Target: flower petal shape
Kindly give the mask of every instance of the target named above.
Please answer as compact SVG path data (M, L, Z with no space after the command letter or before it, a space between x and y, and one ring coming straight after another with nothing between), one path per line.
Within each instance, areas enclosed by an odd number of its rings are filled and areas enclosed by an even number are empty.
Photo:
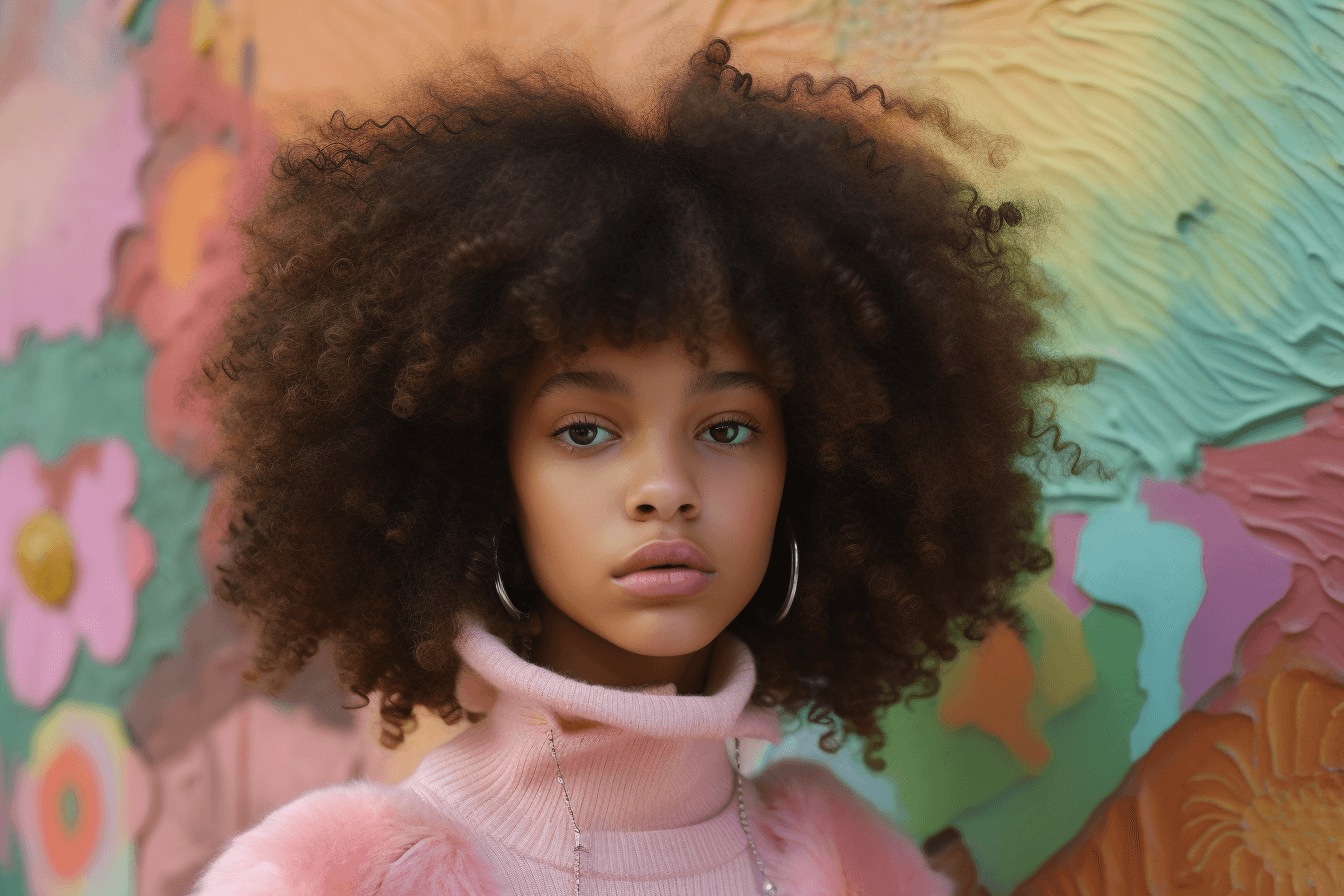
M21 590L8 608L4 632L5 671L11 689L18 702L32 709L41 709L51 702L64 684L73 664L77 647L77 635L65 609L46 607Z
M92 657L106 666L120 662L129 648L135 620L135 589L127 567L128 544L126 514L136 494L136 459L133 451L123 440L113 438L102 443L97 470L79 470L72 481L65 515L73 534L80 567L80 575L69 603L69 612L73 627L82 636Z
M34 449L25 443L8 448L0 457L0 495L4 495L4 500L0 502L0 547L5 553L0 555L0 613L7 606L16 590L22 587L14 554L14 546L18 532L28 518L46 508L49 500L46 488L39 478L40 460Z

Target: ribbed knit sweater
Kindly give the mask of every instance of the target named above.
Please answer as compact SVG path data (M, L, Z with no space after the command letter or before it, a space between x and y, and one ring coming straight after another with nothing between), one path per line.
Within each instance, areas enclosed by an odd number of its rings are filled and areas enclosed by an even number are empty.
M780 740L776 713L750 703L756 669L747 645L727 631L715 641L704 695L677 695L673 684L630 690L585 684L523 660L475 620L466 620L457 647L467 667L459 677L459 700L487 716L429 755L410 778L394 789L363 783L326 788L283 807L231 846L197 885L200 896L240 896L263 892L391 894L427 893L536 896L573 894L573 833L547 737L550 730L584 845L581 885L583 896L743 896L761 893L761 879L739 820L730 750L732 737ZM783 896L946 896L950 883L927 868L918 850L820 765L793 761L774 764L755 780L743 778L743 796L752 835L765 869ZM344 839L324 849L321 840ZM247 871L260 862L267 872Z

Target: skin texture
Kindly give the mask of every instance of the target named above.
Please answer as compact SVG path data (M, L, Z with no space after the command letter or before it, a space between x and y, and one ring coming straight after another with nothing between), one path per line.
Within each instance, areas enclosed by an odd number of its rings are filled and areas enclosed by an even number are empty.
M760 390L741 384L692 395L691 388L703 370L688 357L680 340L636 343L624 351L598 338L570 365L551 355L536 362L511 395L508 460L515 492L514 508L528 564L543 597L534 613L541 621L530 660L567 676L595 684L628 687L673 682L679 693L702 693L712 642L749 602L766 573L785 479L786 449L780 400L765 384L765 371L741 332L733 330L710 346L706 372L741 371L762 378ZM692 595L650 598L627 593L612 576L634 552L650 541L688 540L702 552L713 571L708 585ZM574 371L608 372L626 382L628 394L613 394L579 383L564 384L534 401L539 388L555 374Z

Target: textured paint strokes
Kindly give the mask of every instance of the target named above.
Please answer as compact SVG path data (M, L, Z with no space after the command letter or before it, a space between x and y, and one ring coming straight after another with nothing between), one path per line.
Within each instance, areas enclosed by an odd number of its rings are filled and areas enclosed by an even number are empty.
M530 56L540 48L556 44L580 50L604 74L618 77L612 86L618 91L648 88L641 77L619 78L633 66L662 66L690 57L715 6L714 0L676 0L653 7L637 0L528 0L507 4L460 4L429 0L404 0L390 16L382 6L362 0L233 0L218 5L213 34L200 38L212 42L222 78L252 96L260 109L269 115L281 136L291 136L304 112L325 117L334 108L374 101L398 80L458 54L472 43L523 50Z
M1202 452L1203 470L1194 480L1195 486L1225 498L1251 532L1292 556L1295 561L1315 569L1336 599L1344 600L1344 528L1339 524L1344 503L1344 395L1309 410L1303 432L1278 441L1231 450L1208 447Z
M1344 633L1344 504L1344 395L1308 411L1304 431L1279 441L1229 450L1210 448L1203 451L1204 468L1193 484L1226 500L1250 532L1292 557L1294 563L1292 587L1281 602L1248 634L1241 661L1248 666L1270 648L1278 635L1311 630ZM1338 665L1344 657L1336 647L1330 661Z
M1065 420L1091 444L1111 448L1124 466L1174 479L1191 470L1200 444L1238 444L1291 429L1298 413L1344 385L1344 153L1344 9L1305 0L1225 0L1216 4L1147 0L1101 3L1066 0L997 0L990 2L932 4L938 12L925 26L939 35L931 50L910 55L855 52L867 75L886 83L931 76L944 83L968 116L1021 139L1021 152L998 191L1058 199L1056 226L1043 246L1045 262L1075 299L1064 333L1065 345L1103 357L1096 383L1065 410ZM842 4L850 17L899 21L909 2ZM846 69L855 25L837 28L834 58ZM1073 482L1047 491L1084 487Z
M1141 504L1117 504L1094 513L1080 536L1076 581L1094 600L1127 608L1137 616L1144 632L1139 657L1139 681L1148 698L1130 738L1131 759L1141 756L1163 731L1176 721L1180 713L1179 662L1184 635L1205 594L1200 538L1189 529L1174 524L1150 522L1147 508Z
M1200 495L1182 484L1145 480L1140 491L1140 500L1149 507L1153 521L1176 523L1197 533L1203 545L1202 567L1207 586L1204 598L1190 625L1181 648L1180 667L1181 711L1191 708L1216 682L1234 673L1234 648L1254 620L1287 592L1291 580L1289 556L1249 534L1225 501L1215 495Z
M1079 335L1087 341L1129 331L1159 337L1167 331L1165 308L1180 298L1183 280L1204 285L1209 303L1234 319L1249 311L1271 313L1296 277L1290 260L1276 253L1272 217L1286 197L1318 231L1299 229L1296 236L1312 249L1339 237L1338 214L1344 204L1337 135L1344 124L1342 10L1304 0L1228 0L1214 4L1147 0L1101 3L1068 0L998 0L991 2L943 4L940 39L927 72L947 83L975 119L1018 137L1024 145L1016 167L1022 182L1044 186L1067 207L1059 262L1068 262L1068 280L1090 300Z

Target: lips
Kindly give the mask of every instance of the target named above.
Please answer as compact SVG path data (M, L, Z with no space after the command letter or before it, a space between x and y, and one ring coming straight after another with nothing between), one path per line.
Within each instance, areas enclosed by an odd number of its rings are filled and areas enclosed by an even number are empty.
M715 572L702 553L691 542L684 540L650 542L641 547L628 558L614 574L615 579L658 566L684 567L704 573ZM665 572L675 572L675 570L665 570Z

